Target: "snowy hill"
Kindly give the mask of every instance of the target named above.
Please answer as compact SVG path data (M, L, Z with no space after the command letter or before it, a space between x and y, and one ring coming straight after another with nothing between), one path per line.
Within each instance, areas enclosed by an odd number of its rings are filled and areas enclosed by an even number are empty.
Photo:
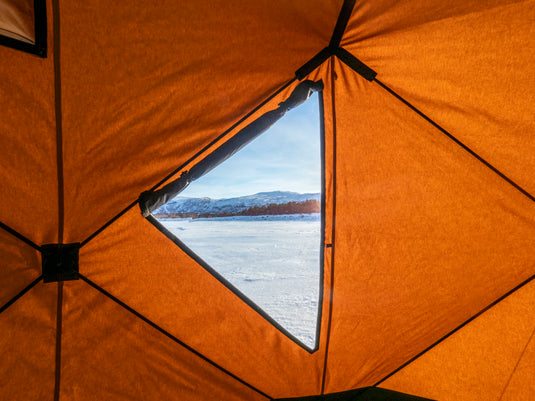
M320 201L321 197L320 193L309 193L301 194L293 192L275 191L271 192L263 192L252 195L224 199L176 197L152 213L155 215L169 214L173 213L180 214L192 213L197 214L206 214L237 213L255 206L266 206L272 204L283 204L291 202L304 202L308 200L315 200Z

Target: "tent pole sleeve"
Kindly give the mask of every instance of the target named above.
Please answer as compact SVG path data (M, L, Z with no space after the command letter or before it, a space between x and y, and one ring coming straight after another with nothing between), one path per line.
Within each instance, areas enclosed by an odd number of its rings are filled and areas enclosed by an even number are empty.
M139 205L143 216L146 217L153 211L163 205L183 191L191 182L201 177L232 156L241 149L268 129L274 124L290 110L298 106L307 100L312 93L323 89L323 81L316 82L307 80L300 83L293 91L287 100L281 102L277 108L266 113L241 130L216 150L208 155L188 171L183 172L180 177L158 190L152 191L146 191L141 194L139 198Z

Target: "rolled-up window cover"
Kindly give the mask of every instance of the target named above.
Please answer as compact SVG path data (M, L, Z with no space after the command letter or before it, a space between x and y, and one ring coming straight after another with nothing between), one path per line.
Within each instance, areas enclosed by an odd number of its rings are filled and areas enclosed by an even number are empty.
M272 126L290 110L305 102L313 92L320 91L323 89L323 81L317 81L305 80L298 85L287 99L279 104L278 108L266 113L241 130L234 136L213 152L209 154L188 171L184 171L179 178L171 182L158 190L152 191L146 191L141 194L139 198L139 205L143 216L146 217L152 212L172 199L185 189L191 182L201 177L232 156L237 152Z

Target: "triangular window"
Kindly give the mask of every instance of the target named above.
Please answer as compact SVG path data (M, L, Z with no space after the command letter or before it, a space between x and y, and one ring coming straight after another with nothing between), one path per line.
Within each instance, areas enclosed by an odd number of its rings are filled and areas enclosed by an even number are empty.
M320 121L321 96L314 92L306 102L289 111L266 131L225 161L192 183L175 198L152 212L154 217L173 235L182 248L250 305L289 337L309 350L317 349L322 294L323 248L323 134Z
M8 0L4 1L0 1L0 44L9 47L35 54L42 57L46 57L46 0Z

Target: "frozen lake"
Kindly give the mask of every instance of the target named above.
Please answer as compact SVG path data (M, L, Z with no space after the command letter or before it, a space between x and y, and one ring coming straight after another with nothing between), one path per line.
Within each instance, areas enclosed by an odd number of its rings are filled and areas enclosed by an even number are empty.
M320 278L320 263L321 229L320 214L307 215L286 215L278 216L232 217L209 219L160 219L162 223L204 261L223 276L248 298L257 305L289 332L309 348L313 348L315 344Z

